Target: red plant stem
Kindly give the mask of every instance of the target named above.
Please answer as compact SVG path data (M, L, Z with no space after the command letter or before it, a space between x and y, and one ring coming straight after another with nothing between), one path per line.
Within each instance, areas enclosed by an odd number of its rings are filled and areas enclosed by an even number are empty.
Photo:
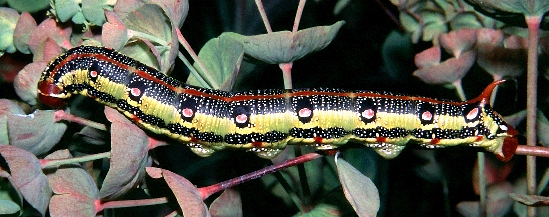
M291 159L285 161L274 165L269 166L259 170L225 181L208 186L199 188L201 195L203 200L215 193L231 187L235 186L244 182L252 180L263 176L283 169L289 167L296 165L322 157L323 155L313 152Z
M67 113L62 110L58 110L54 112L55 121L64 120L88 126L97 129L105 131L107 131L107 129L105 125L100 123L95 122Z
M539 41L539 29L542 16L534 16L525 16L528 29L528 49L527 72L527 112L526 135L526 144L529 146L535 146L537 143L536 129L537 119L537 78L538 56L537 56ZM536 194L536 167L535 156L527 156L527 189L528 194L532 195ZM528 207L528 216L535 216L536 212L535 208Z

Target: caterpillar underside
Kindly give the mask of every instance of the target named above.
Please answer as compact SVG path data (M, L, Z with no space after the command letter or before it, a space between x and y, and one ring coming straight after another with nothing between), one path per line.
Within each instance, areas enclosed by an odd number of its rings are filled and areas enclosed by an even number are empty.
M348 142L360 143L373 148L386 159L396 157L408 142L412 141L431 148L464 144L482 147L504 160L511 158L517 146L516 131L503 120L488 104L488 99L493 88L504 81L498 81L489 85L479 97L465 102L444 101L423 97L414 97L380 92L356 91L328 88L319 88L288 90L269 89L240 92L225 92L186 85L114 50L102 47L82 46L70 50L53 60L44 71L38 85L40 99L43 103L53 106L62 106L63 99L75 94L87 96L118 110L141 127L158 134L167 135L184 143L200 156L208 156L218 150L229 148L247 149L267 158L274 157L288 144L300 144L313 145L319 149L334 149Z

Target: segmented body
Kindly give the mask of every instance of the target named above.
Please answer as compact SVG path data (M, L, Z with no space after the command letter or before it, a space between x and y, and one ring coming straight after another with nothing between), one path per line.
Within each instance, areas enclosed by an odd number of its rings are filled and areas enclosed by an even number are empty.
M38 85L41 101L54 106L74 94L87 96L116 109L142 127L155 133L167 135L188 145L197 155L206 156L225 148L237 148L253 151L263 157L273 157L288 144L304 144L313 145L320 149L333 149L350 141L360 143L373 148L385 158L396 157L410 140L429 147L440 147L464 144L483 147L506 160L511 157L517 144L515 131L488 105L488 98L493 88L502 81L494 82L477 98L464 102L446 101L423 97L414 97L380 92L356 91L328 88L319 88L288 90L271 89L240 92L229 92L207 89L186 85L116 51L101 47L82 46L70 50L53 60L44 71Z

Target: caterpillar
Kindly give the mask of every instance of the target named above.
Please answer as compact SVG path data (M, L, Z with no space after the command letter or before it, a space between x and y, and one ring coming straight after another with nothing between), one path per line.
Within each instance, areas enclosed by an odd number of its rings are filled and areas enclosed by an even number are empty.
M200 156L208 156L216 151L228 148L245 149L265 158L273 158L288 144L298 144L313 145L320 150L336 148L348 142L360 143L373 148L382 156L388 159L396 157L410 141L431 148L462 145L481 146L503 160L510 160L518 146L517 132L492 109L488 100L493 89L503 81L492 82L477 98L462 102L393 94L385 92L355 91L331 88L316 88L285 90L278 89L256 90L240 92L228 92L197 87L185 84L161 73L157 70L109 48L90 46L81 46L71 49L52 60L43 72L38 83L39 98L44 104L54 107L64 106L64 100L74 94L88 96L108 106L115 108L141 127L154 133L166 135L185 144Z

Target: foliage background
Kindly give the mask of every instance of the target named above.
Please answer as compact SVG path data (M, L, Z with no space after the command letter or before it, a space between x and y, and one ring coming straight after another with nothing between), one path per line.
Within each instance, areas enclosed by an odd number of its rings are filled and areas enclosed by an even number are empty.
M336 38L326 49L303 58L293 64L293 88L308 87L332 87L367 90L379 90L458 100L454 90L438 85L428 85L412 74L417 68L414 63L414 55L432 46L432 42L421 42L414 44L399 29L399 24L392 21L386 11L395 16L400 12L389 2L363 1L354 0L349 2L338 14L333 13L338 1L308 1L300 25L300 29L322 25L329 25L341 20L346 21ZM436 166L442 170L429 170L424 167L433 164L421 156L423 151L407 149L396 159L388 161L376 155L371 149L358 149L360 158L354 162L361 162L365 173L374 174L372 178L380 191L382 204L379 216L428 216L459 215L455 207L459 202L479 200L472 186L473 169L475 165L476 151L469 148L451 148L435 151ZM252 1L191 0L189 13L181 30L194 49L198 50L209 40L229 30L245 35L265 33L265 29ZM208 158L199 158L185 147L172 145L156 148L153 153L164 167L185 177L197 186L204 186L264 167L266 162L252 154L235 151L225 151ZM266 188L260 180L256 180L238 186L245 209L245 215L266 215L274 210L285 216L294 214L298 211L296 207L275 196L271 189ZM243 73L237 82L236 90L283 88L279 66L243 63ZM291 29L298 0L273 0L264 2L268 17L274 31ZM493 107L503 115L509 115L525 108L524 78L517 77L516 88L504 88L498 91L501 96ZM4 56L0 60L4 76L0 85L0 98L17 99L5 66L23 66L32 60L30 55L15 54ZM479 94L492 77L475 65L462 81L467 96L471 98ZM112 210L113 214L121 213L134 215L158 211L158 207L141 207L122 210ZM170 76L185 81L189 71L179 61ZM524 171L516 169L506 178L512 182L522 176ZM524 159L518 156L513 159L514 168L524 168ZM143 196L138 192L131 192L125 197L134 199ZM102 106L96 104L86 109L102 111ZM41 11L32 15L38 20L46 15ZM397 36L385 43L392 31ZM544 87L548 81L541 79L539 86ZM77 133L74 124L71 129L70 135ZM546 168L544 159L538 168ZM315 199L324 198L321 194ZM548 108L542 107L542 112Z

